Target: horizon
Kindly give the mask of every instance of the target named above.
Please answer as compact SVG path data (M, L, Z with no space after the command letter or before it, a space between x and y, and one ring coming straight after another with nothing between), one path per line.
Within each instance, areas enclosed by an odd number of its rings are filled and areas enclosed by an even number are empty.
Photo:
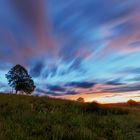
M121 0L109 0L105 1L99 0L90 0L82 1L78 0L77 2L60 0L57 4L55 0L40 1L28 0L14 0L10 1L1 0L0 3L0 92L10 92L11 89L5 76L10 69L17 64L19 64L25 67L35 82L36 88L33 95L45 96L75 100L80 97L84 98L87 102L96 101L100 103L114 103L125 102L131 99L140 102L140 29L139 31L140 25L140 0L127 0L122 2Z

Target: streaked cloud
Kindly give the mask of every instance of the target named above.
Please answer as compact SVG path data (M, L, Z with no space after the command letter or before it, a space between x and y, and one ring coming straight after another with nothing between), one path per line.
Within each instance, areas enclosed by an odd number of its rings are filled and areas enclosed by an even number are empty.
M140 19L139 15L140 9L140 0L128 0L124 1L120 0L108 0L104 1L100 0L89 0L83 1L79 0L75 1L73 0L69 1L61 0L58 2L55 0L47 0L49 1L41 0L40 1L34 0L0 0L0 66L1 86L3 91L8 89L2 85L6 85L5 73L15 64L19 63L27 68L34 79L36 83L37 87L35 94L38 94L50 96L71 96L76 97L82 94L89 96L88 94L94 96L96 93L111 92L113 97L118 92L126 93L132 91L136 92L140 90L139 86L140 62L139 64L140 52Z

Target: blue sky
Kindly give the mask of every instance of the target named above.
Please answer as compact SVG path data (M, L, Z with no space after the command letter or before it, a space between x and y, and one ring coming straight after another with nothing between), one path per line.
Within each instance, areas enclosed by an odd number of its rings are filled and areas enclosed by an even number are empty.
M99 0L82 0L73 1L59 0L59 2L55 0L6 0L1 0L0 3L0 91L9 91L10 89L5 78L5 75L11 67L17 64L20 64L26 67L35 81L37 87L34 94L74 99L80 96L86 98L95 100L98 95L102 96L106 93L109 94L108 98L114 94L118 93L124 96L133 95L134 99L140 100L139 94L140 86L140 25L140 1L138 0L105 0L107 1Z

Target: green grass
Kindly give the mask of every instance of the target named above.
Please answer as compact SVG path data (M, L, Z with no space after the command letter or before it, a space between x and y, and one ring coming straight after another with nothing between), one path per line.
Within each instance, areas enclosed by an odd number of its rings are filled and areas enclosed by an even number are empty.
M119 107L112 107L102 106L95 103L87 104L81 104L76 102L57 99L52 99L45 97L35 97L16 95L10 95L0 94L0 140L140 140L140 107L128 107L126 109Z

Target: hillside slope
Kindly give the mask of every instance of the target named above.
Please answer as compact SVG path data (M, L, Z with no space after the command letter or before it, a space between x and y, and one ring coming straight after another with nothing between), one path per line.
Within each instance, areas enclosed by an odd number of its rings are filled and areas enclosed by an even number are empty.
M82 104L75 102L56 99L52 99L45 97L33 97L17 95L10 95L0 94L0 140L129 140L140 140L140 108L136 107L137 108L130 108L126 110L119 108L115 108L100 106L94 103L92 104Z

